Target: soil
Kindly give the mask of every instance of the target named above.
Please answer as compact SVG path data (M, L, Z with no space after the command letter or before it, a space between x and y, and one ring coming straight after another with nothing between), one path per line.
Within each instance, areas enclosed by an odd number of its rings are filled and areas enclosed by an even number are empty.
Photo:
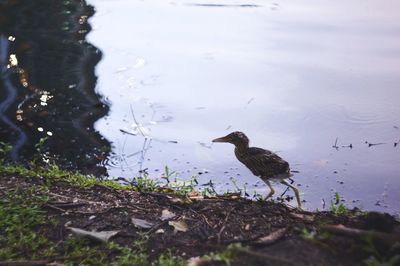
M64 182L54 182L47 193L51 200L41 208L46 211L47 219L60 221L57 225L49 224L39 230L50 239L56 241L65 241L71 233L65 225L86 230L106 231L115 230L120 232L111 239L122 245L129 245L145 233L149 237L147 248L151 259L169 249L179 256L190 258L224 250L231 243L241 243L244 248L239 250L236 258L230 265L359 265L370 256L365 247L366 234L371 236L381 260L400 254L400 249L393 244L400 239L400 224L391 215L376 213L358 215L359 210L352 210L350 215L338 216L328 212L308 212L291 208L283 204L269 201L253 201L233 195L205 198L193 194L188 197L182 197L175 194L152 192L139 192L127 190L116 190L99 184L89 188L76 187ZM17 187L26 188L42 185L40 179L0 175L0 195ZM133 223L132 218L142 219L152 224L147 228L143 228ZM221 262L202 260L196 265L225 265ZM188 227L180 231L170 225L171 220ZM333 226L343 224L350 233L332 230ZM163 212L176 216L161 220Z

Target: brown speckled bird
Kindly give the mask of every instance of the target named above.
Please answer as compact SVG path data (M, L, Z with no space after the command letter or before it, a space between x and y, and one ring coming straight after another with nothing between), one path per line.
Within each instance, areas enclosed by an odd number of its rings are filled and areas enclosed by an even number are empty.
M283 180L291 176L289 165L290 164L276 154L268 150L255 147L249 147L249 140L244 133L237 131L231 133L226 136L212 140L215 142L226 142L235 145L235 154L238 160L246 166L254 175L259 177L267 184L270 189L270 193L267 195L266 199L272 196L275 192L269 181L271 180L279 180L283 184L289 187L294 191L299 208L301 208L301 204L298 189Z

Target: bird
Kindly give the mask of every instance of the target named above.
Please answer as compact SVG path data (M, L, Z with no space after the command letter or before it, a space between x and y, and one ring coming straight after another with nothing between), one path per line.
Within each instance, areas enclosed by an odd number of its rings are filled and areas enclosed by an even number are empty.
M249 147L249 138L242 132L236 131L222 137L212 140L213 143L217 142L230 143L235 146L235 150L234 150L236 158L248 168L254 175L259 177L269 186L270 191L265 199L271 198L275 191L271 185L270 181L276 180L292 189L295 195L299 209L301 205L298 189L284 180L292 176L288 162L284 160L276 154L268 150L256 147Z

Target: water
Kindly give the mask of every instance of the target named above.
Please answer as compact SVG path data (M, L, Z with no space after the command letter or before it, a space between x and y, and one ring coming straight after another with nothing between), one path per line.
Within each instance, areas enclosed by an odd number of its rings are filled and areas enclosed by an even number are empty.
M265 195L268 187L234 158L232 144L212 144L211 140L237 130L245 132L254 146L270 149L289 161L292 169L299 172L293 177L307 209L328 208L335 192L339 193L347 206L400 214L399 195L400 145L393 145L400 141L400 108L398 102L400 78L400 20L397 13L399 5L396 1L364 1L354 0L350 2L315 1L168 1L98 0L90 2L98 11L90 21L93 29L86 39L103 52L103 58L96 67L97 82L96 90L110 107L109 115L96 121L95 127L103 137L111 143L113 152L103 162L110 176L134 177L143 169L155 178L161 178L165 164L185 180L196 174L201 185L212 180L220 191L234 188L231 178L241 187L245 186L250 196L255 191ZM276 184L277 196L286 188Z

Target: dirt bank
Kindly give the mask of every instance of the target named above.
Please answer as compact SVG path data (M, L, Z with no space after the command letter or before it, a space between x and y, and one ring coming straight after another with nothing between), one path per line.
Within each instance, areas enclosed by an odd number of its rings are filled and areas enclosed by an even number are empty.
M282 204L265 201L255 202L232 195L213 197L204 197L193 192L186 195L151 191L142 192L129 189L117 189L101 184L95 184L88 187L79 186L63 180L49 182L49 178L29 177L18 174L2 173L0 177L0 191L2 222L0 222L0 265L47 265L53 262L64 264L90 264L141 265L137 260L123 262L121 258L129 257L129 253L146 258L142 265L153 263L155 265L184 265L188 259L200 256L201 259L192 260L193 265L224 265L228 262L234 265L355 265L364 264L372 266L374 262L400 264L400 224L392 216L376 213L365 213L355 210L349 211L344 215L336 215L331 212L307 212L290 208ZM25 222L27 218L16 220L15 215L22 215L14 210L26 208L34 209L41 219L35 223L27 225L35 235L34 242L43 241L33 246L26 239L23 246L18 236L6 236L18 222ZM111 236L105 244L94 236L87 236L81 241L76 235L85 235L87 231L108 232ZM169 257L166 262L159 258ZM77 242L70 243L75 237ZM79 246L78 250L73 248Z

